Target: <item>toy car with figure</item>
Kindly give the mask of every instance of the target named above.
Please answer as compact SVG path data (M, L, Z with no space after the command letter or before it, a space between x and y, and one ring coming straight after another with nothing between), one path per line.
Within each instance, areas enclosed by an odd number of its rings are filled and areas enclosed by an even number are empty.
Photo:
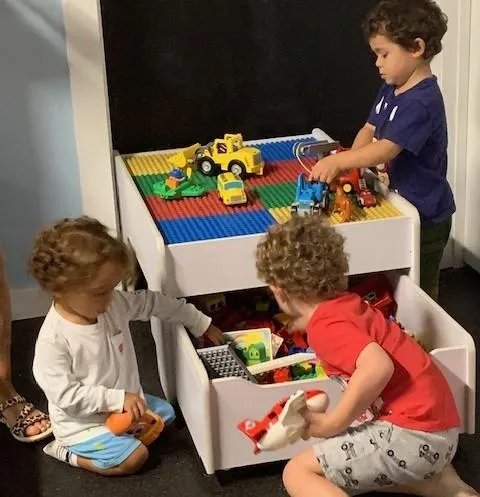
M166 200L173 199L177 199L185 197L195 197L200 196L206 192L203 186L195 183L192 178L192 171L190 167L187 167L186 173L178 168L173 168L166 178L161 179L153 184L152 190L154 194Z
M329 191L328 184L320 182L308 181L305 177L303 173L300 173L297 179L297 184L296 188L295 199L291 206L291 214L303 216L317 213L328 208L329 196Z

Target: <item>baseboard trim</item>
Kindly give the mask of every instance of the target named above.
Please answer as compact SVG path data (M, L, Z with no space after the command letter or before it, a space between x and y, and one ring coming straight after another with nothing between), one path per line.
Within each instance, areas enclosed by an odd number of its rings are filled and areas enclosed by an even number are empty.
M12 305L12 320L19 320L45 316L51 305L51 300L50 296L38 287L33 287L19 290L11 289L10 293Z

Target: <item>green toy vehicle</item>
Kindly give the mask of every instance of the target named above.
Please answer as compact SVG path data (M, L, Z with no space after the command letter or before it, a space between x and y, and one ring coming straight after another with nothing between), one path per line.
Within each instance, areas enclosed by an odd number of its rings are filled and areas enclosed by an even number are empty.
M193 182L191 174L191 169L187 167L187 174L185 174L178 168L173 168L165 179L158 181L153 184L153 193L163 199L169 200L170 199L179 199L185 197L195 197L200 196L206 192L204 187Z

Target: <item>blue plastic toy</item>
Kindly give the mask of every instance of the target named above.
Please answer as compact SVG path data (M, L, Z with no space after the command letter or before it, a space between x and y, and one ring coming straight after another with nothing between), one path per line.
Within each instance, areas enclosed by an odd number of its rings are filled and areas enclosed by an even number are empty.
M291 205L291 215L298 215L302 216L319 213L321 209L325 210L328 208L329 194L328 183L315 182L307 181L303 173L300 173L297 179L297 183L295 200Z
M177 179L181 180L185 178L185 174L178 168L174 168L170 171L169 175Z

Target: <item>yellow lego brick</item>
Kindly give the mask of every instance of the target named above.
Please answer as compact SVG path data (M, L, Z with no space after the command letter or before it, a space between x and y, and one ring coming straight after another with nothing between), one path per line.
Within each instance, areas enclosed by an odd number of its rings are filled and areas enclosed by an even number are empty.
M390 203L382 197L376 196L377 200L377 204L375 207L361 208L354 202L352 202L351 222L390 218L402 216L402 213ZM339 224L342 222L340 213L335 213L331 212L329 216L329 221L333 224Z
M129 156L124 159L131 175L136 176L158 174L163 174L168 172L172 169L172 165L168 161L168 157L173 154L144 154L146 155Z
M288 221L291 217L290 206L286 206L288 207L281 207L268 209L269 212L276 221L277 223L282 224Z
M364 208L359 207L356 203L352 202L352 214L350 222L356 222L369 220L390 218L402 216L402 213L395 207L383 198L377 196L377 206L374 207ZM291 218L290 207L285 207L268 209L270 214L272 215L277 222L281 224L286 222ZM341 214L337 213L329 212L327 216L328 220L331 224L338 224L342 223Z

